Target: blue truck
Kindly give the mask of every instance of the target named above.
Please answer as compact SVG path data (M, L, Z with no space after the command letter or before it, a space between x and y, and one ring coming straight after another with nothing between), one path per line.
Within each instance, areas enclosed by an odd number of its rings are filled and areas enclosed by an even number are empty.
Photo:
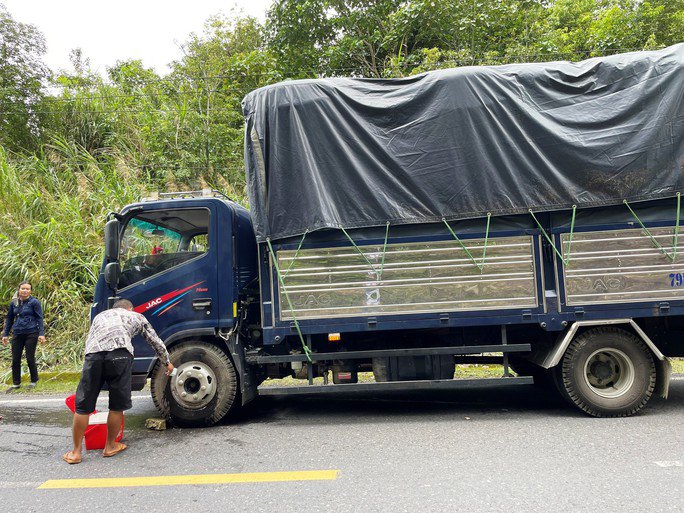
M105 257L94 297L93 316L123 297L148 318L166 344L178 373L169 379L146 343L136 340L132 382L138 390L151 378L151 395L161 414L182 427L217 424L260 395L434 389L539 383L555 387L568 402L589 415L603 417L629 416L641 410L655 393L666 397L670 373L669 357L684 357L684 270L679 232L684 159L684 45L655 52L639 52L573 63L525 64L440 71L396 80L334 79L291 81L262 88L245 97L245 155L250 211L214 190L159 194L111 213L105 226ZM454 379L457 364L502 363L501 378ZM301 378L302 386L263 386L268 378ZM373 381L358 377L372 371Z

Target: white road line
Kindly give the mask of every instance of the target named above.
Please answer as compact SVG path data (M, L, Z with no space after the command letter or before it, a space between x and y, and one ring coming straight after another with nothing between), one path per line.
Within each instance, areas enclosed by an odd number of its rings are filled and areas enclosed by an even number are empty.
M45 398L43 399L22 399L4 400L0 400L0 405L20 405L24 404L45 403L64 403L66 398ZM146 398L151 399L150 395L133 395L132 398L133 400ZM98 398L98 403L108 400L107 395L103 397Z
M0 481L0 489L24 488L37 488L42 483L40 482L20 481L16 482L6 481Z
M655 461L654 463L660 467L666 468L673 467L684 467L684 461L675 460L673 461Z

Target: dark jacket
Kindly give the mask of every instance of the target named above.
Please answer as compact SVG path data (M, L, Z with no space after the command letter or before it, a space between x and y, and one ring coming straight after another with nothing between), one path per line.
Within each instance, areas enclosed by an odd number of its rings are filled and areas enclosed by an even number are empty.
M3 337L9 336L11 329L15 334L25 334L38 332L39 336L44 336L44 326L42 309L40 301L31 295L25 302L18 299L12 301L10 304L3 333Z

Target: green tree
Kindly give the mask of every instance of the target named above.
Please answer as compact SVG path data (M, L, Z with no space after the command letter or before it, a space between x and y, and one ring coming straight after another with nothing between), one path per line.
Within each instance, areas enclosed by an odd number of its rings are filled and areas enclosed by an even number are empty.
M684 40L684 0L664 0L647 1L635 0L556 0L548 8L544 30L539 42L541 50L565 56L573 56L577 59L590 56L634 50L661 48Z
M684 0L407 0L277 0L269 12L267 21L269 44L284 75L293 78L340 75L381 77L400 76L442 67L563 59L577 60L590 56L632 50L659 48L682 41L684 37Z
M40 59L46 50L44 37L35 27L14 20L7 10L0 3L0 145L15 151L35 149L39 130L39 121L36 107L42 99L42 89L49 77L49 70Z
M330 68L326 51L334 42L334 28L329 16L330 5L328 0L275 0L267 14L266 31L269 47L276 57L278 69L288 78L308 78L323 74Z
M542 0L475 0L464 2L456 0L308 0L278 0L268 14L269 42L285 75L291 77L323 75L358 75L376 77L404 75L416 69L425 70L447 63L453 65L455 60L470 64L484 60L495 62L523 58L535 52L541 28L538 19L544 17L546 3Z
M52 114L46 126L46 142L59 138L86 149L92 156L116 156L119 160L140 171L144 179L152 181L158 188L201 187L212 185L228 190L237 197L242 197L244 184L241 100L250 90L281 79L271 53L265 48L263 28L256 19L247 17L227 18L221 16L209 18L202 33L191 35L182 47L183 56L171 64L172 72L163 78L137 60L120 61L108 69L107 79L92 73L82 52L74 53L73 72L61 74L55 81L60 93L47 98L45 104Z
M419 0L405 3L394 14L391 21L391 30L387 38L393 41L392 46L401 50L396 52L397 57L393 59L393 67L397 73L413 73L441 67L480 64L499 64L505 62L530 60L536 52L536 44L541 28L538 20L543 19L545 14L545 3L541 0L492 0L463 2L455 0Z
M328 47L329 62L332 74L360 74L365 76L378 77L385 76L385 68L389 59L401 50L401 43L397 44L387 37L391 29L392 17L404 2L397 0L331 0L329 12L335 35L335 44Z
M185 166L208 179L215 178L217 174L225 178L241 196L244 187L243 156L243 119L241 111L241 99L250 91L263 85L279 81L282 77L277 70L274 57L264 46L263 26L253 17L226 18L217 16L209 19L202 34L192 34L189 40L183 47L183 58L172 64L172 73L168 78L174 86L168 97L178 106L175 133L177 155Z
M90 69L89 61L84 55L82 49L78 48L69 52L73 71L64 71L53 78L52 85L58 92L43 99L40 109L43 113L42 140L43 144L49 144L56 138L78 145L94 155L101 153L109 147L116 130L115 124L116 112L109 106L108 97L114 93L111 87L108 87L101 76Z

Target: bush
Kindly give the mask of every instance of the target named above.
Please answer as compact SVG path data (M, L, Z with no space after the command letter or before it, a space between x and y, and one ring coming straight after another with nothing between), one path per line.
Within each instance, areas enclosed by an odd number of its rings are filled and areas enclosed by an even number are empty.
M138 198L147 187L147 181L128 168L125 158L112 155L101 155L96 158L79 146L56 140L37 156L10 155L0 148L0 203L5 207L0 213L0 308L3 318L16 286L21 280L28 279L34 284L34 295L43 302L48 344L39 347L38 359L41 369L55 367L77 367L82 359L83 343L89 324L89 308L103 255L102 230L106 214ZM10 360L9 350L0 353L0 367L5 367Z

